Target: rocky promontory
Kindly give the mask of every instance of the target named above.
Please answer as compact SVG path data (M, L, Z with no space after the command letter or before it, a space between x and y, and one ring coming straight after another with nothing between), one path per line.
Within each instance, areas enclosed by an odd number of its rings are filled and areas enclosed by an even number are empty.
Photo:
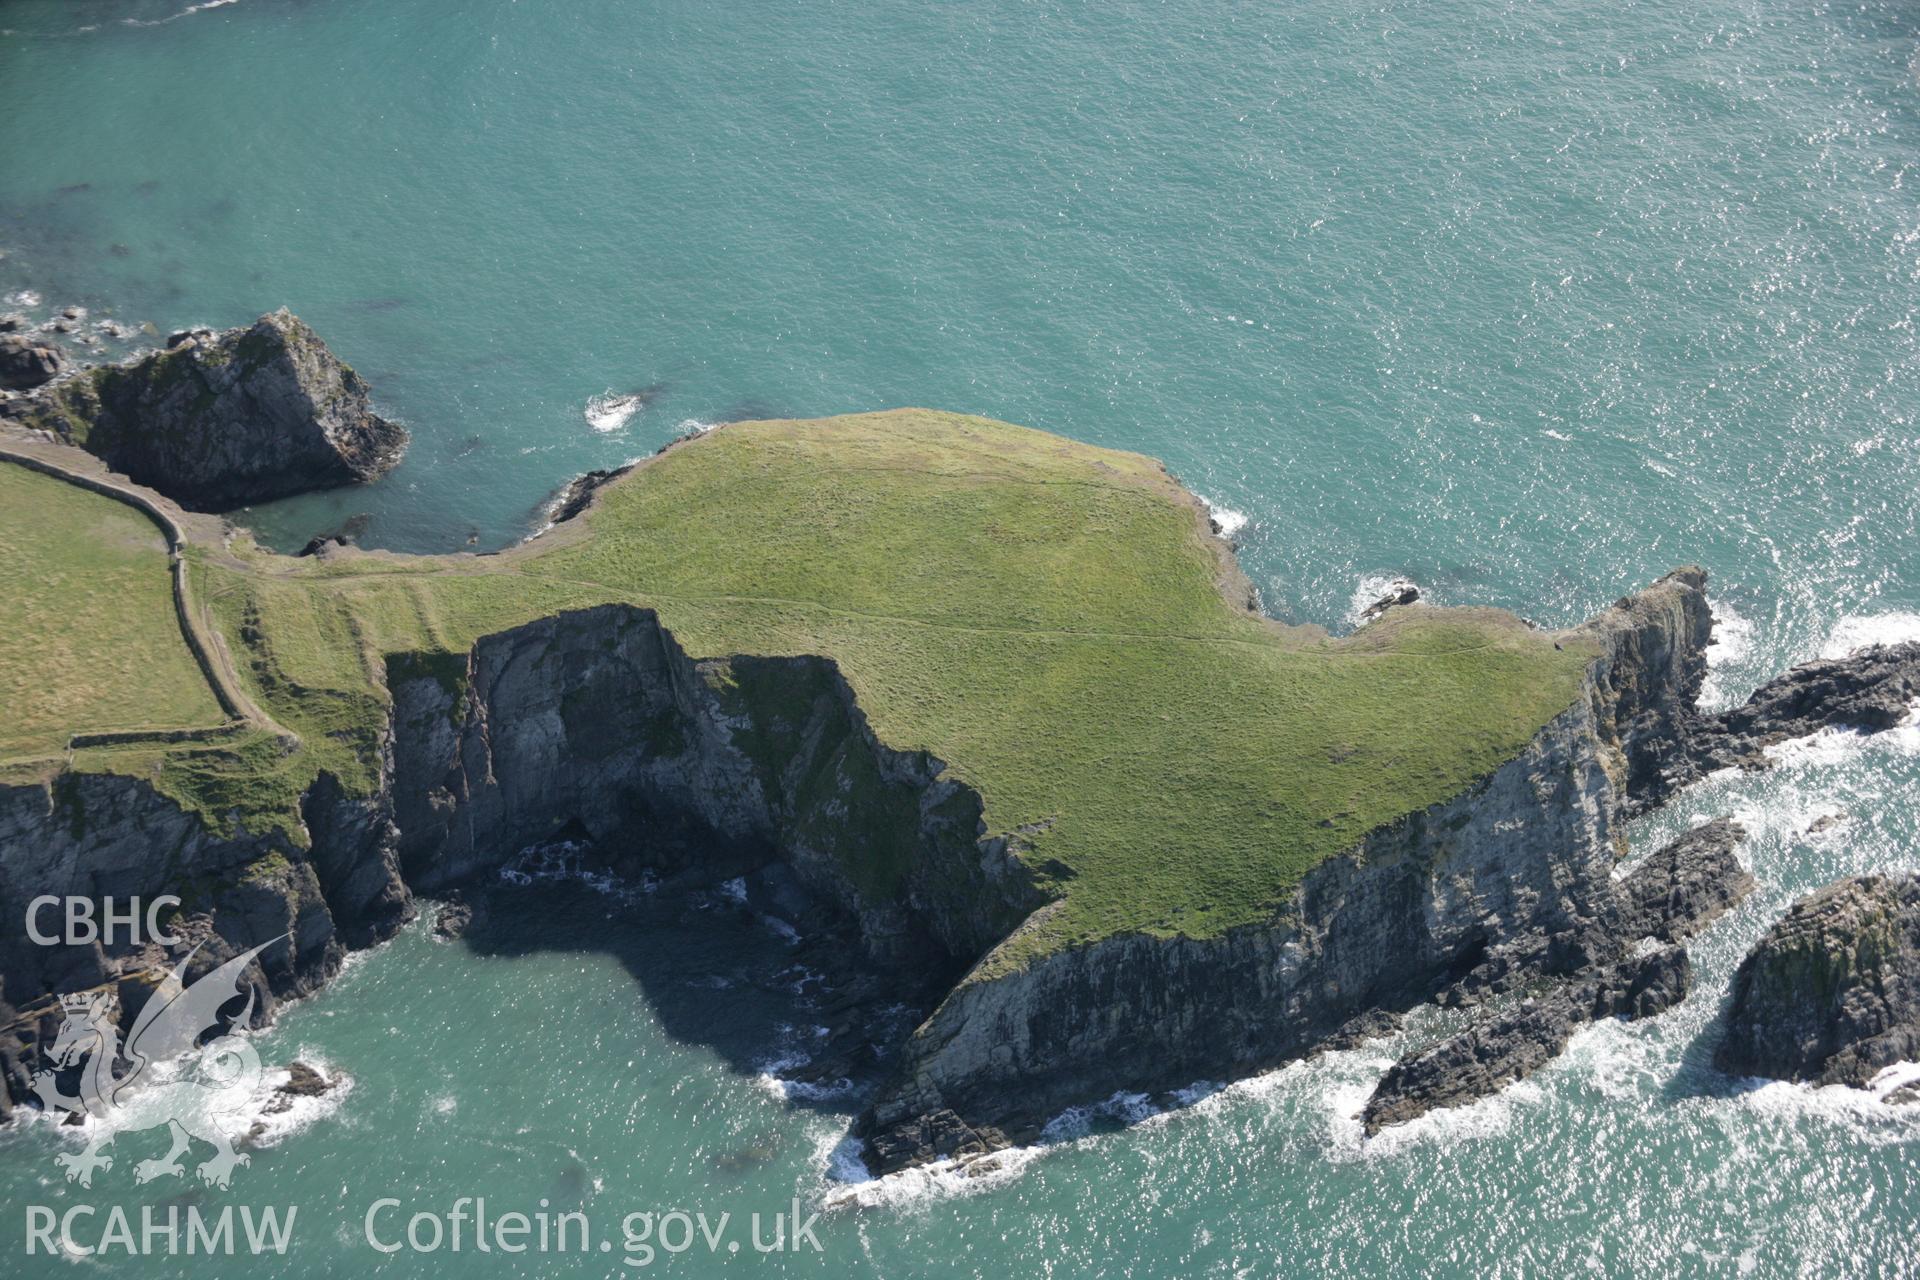
M1449 1039L1409 1055L1390 1070L1364 1108L1361 1119L1368 1135L1442 1107L1465 1106L1525 1078L1558 1056L1581 1026L1610 1017L1632 1020L1661 1014L1684 999L1691 985L1691 958L1679 942L1711 923L1752 890L1754 883L1733 852L1745 832L1739 824L1724 816L1697 827L1659 849L1616 883L1618 913L1611 927L1616 947L1649 938L1667 944L1554 978L1535 967L1509 965L1492 975L1474 973L1441 995L1441 1003L1475 1005L1504 991L1514 995ZM1512 992L1522 982L1531 989Z
M1842 880L1798 901L1751 950L1736 974L1726 1034L1715 1060L1723 1070L1740 1075L1864 1086L1889 1065L1920 1059L1920 875L1866 875Z
M1548 1061L1581 1021L1654 1013L1685 993L1687 957L1673 945L1745 891L1730 822L1692 833L1621 878L1625 816L1702 771L1721 745L1865 714L1905 686L1905 659L1877 653L1769 686L1765 727L1697 711L1711 621L1701 569L1681 569L1573 629L1548 633L1498 610L1393 607L1351 638L1249 616L1203 506L1153 461L984 420L908 409L814 423L735 423L568 491L554 514L592 504L591 518L495 556L391 558L350 551L287 559L201 528L196 576L216 634L270 718L186 739L71 749L0 773L0 907L18 916L36 893L148 896L191 885L190 922L240 950L291 931L295 944L263 955L261 985L298 994L412 913L412 893L460 891L557 842L590 850L615 874L715 885L782 875L848 930L845 951L932 994L930 1014L882 1032L888 1077L852 1126L875 1173L1029 1140L1066 1108L1253 1074L1346 1041L1430 1000L1490 1012L1459 1046L1403 1073L1413 1103L1442 1106ZM64 989L123 980L153 958L124 952L0 945L0 980L20 1015L0 1043L0 1071L15 1097ZM69 715L39 728L58 743L90 728ZM194 360L207 335L181 339L174 358Z
M295 494L376 480L399 462L408 441L404 428L372 411L366 382L330 352L313 330L284 308L247 325L220 332L200 328L173 334L166 349L59 378L8 404L7 412L19 425L88 450L109 466L193 510L222 511Z

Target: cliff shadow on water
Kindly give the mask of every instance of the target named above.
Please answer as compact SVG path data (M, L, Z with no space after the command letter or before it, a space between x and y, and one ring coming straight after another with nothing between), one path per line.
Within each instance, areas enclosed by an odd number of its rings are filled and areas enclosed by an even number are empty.
M559 615L481 639L467 655L397 656L387 669L394 706L390 792L404 880L426 893L466 886L469 943L491 953L586 946L616 955L641 984L670 1035L713 1048L738 1071L777 1071L795 1102L840 1106L889 1069L887 1054L965 969L1043 901L1003 841L986 837L977 794L945 778L939 761L879 743L835 665L821 658L690 659L649 610L608 606ZM583 893L592 884L604 894L581 909L608 922L583 932L560 919L529 925L529 893Z
M795 1107L850 1116L887 1070L889 1053L910 1025L924 1015L936 993L868 961L847 929L808 917L809 903L777 874L743 877L708 889L606 879L595 871L593 851L571 844L531 851L532 882L470 886L439 908L438 932L481 956L510 958L558 951L607 955L617 961L636 984L662 1030L672 1041L709 1050L735 1075L763 1078ZM557 1019L601 1017L599 1010L554 1008ZM529 1027L530 1040L545 1033Z

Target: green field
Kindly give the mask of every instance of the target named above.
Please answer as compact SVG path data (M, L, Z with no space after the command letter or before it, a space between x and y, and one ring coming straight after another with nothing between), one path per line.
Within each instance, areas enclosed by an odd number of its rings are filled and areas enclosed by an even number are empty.
M168 555L162 532L147 516L128 505L9 463L0 467L0 651L0 760L59 755L74 733L151 728L187 728L219 725L225 718L181 634L172 605Z
M931 752L983 795L990 830L1034 826L1033 865L1054 861L1064 906L1020 942L1021 953L1127 930L1206 935L1270 912L1308 869L1377 825L1452 795L1520 750L1539 727L1574 700L1589 655L1494 611L1406 609L1347 641L1261 619L1227 600L1238 573L1195 502L1152 461L985 420L912 410L807 422L739 423L673 448L609 489L589 515L507 555L409 559L375 554L295 561L239 547L195 551L193 577L260 704L304 744L287 756L264 734L213 747L83 753L78 767L156 770L161 787L217 822L289 822L298 793L322 766L357 788L373 786L389 654L463 652L478 637L560 609L619 600L653 608L693 656L820 654L836 659L884 742Z

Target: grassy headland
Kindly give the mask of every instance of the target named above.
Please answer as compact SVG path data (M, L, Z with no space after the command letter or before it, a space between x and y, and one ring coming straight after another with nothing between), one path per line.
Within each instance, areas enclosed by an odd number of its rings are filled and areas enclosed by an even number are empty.
M322 767L356 789L373 787L389 660L438 667L482 636L556 611L618 601L654 609L693 656L821 654L837 661L882 741L932 753L983 796L990 830L1032 829L1030 857L1065 899L1042 929L1021 939L1022 953L1128 930L1203 936L1258 918L1280 904L1307 870L1375 826L1452 795L1511 756L1575 697L1588 655L1492 610L1403 610L1348 640L1279 625L1238 608L1221 593L1238 575L1195 502L1153 461L983 419L907 410L808 422L739 423L670 449L605 490L587 515L505 555L407 558L373 553L294 561L237 544L193 553L193 578L255 699L303 742L289 755L263 734L218 744L81 753L74 767L140 771L215 823L298 825L296 795ZM18 680L27 645L10 645L3 679Z

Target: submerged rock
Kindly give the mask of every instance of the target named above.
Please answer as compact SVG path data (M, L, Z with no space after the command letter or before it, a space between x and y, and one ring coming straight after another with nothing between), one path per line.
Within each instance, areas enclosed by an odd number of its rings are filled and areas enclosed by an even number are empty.
M218 511L313 490L375 480L397 464L408 441L404 428L372 412L365 381L332 354L308 326L283 308L247 326L216 334L204 329L176 331L167 348L117 365L103 366L48 387L16 414L26 425L87 449L115 469L192 509Z
M1798 901L1751 950L1736 973L1726 1036L1716 1056L1717 1066L1733 1074L1863 1086L1888 1065L1920 1058L1920 874L1860 876L1840 881Z
M304 557L323 555L336 548L355 546L365 535L370 526L372 517L370 513L361 513L347 519L338 529L331 532L317 535L310 539L296 555Z
M29 390L46 384L59 375L67 365L65 357L58 347L10 332L0 336L0 388L11 390Z
M1740 824L1725 816L1689 831L1653 854L1619 883L1622 906L1621 935L1628 939L1652 936L1667 943L1686 939L1720 916L1752 891L1756 881L1740 864L1733 851L1746 832Z
M1636 1019L1661 1013L1683 1000L1690 986L1691 964L1685 948L1673 946L1589 971L1515 1007L1477 1022L1463 1033L1397 1064L1388 1072L1364 1108L1361 1119L1369 1137L1388 1126L1409 1121L1434 1109L1468 1105L1528 1076L1562 1052L1576 1029L1606 1017Z

